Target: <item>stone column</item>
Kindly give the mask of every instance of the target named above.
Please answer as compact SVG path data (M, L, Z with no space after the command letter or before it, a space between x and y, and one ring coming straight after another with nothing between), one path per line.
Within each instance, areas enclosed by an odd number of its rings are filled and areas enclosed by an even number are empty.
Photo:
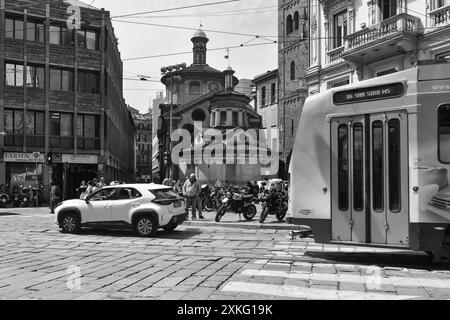
M239 126L243 126L244 125L243 120L243 113L244 112L240 111L238 113L238 124Z
M232 111L231 109L227 109L227 123L226 121L227 125L228 126L232 126Z

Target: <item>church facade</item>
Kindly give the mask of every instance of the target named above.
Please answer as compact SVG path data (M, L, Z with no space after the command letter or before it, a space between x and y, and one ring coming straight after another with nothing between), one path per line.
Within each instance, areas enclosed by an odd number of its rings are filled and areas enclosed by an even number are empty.
M160 153L164 156L160 157L161 177L169 177L176 181L185 179L190 173L195 173L200 180L205 183L214 183L218 180L238 184L253 180L261 180L264 175L259 159L261 156L267 163L267 148L260 148L259 137L262 126L261 116L250 106L250 97L235 90L239 82L234 75L235 71L230 68L224 71L220 71L209 66L206 62L208 38L203 30L198 30L192 39L193 45L193 64L183 69L176 70L164 75L161 80L166 87L168 100L173 102L171 113L171 104L164 104L160 106L161 112L159 127ZM190 140L188 148L178 152L174 158L172 152L179 149L181 139L170 143L171 135L174 131L181 132L189 133ZM234 136L237 143L241 137L245 150L230 150L230 138ZM223 146L223 151L219 146Z

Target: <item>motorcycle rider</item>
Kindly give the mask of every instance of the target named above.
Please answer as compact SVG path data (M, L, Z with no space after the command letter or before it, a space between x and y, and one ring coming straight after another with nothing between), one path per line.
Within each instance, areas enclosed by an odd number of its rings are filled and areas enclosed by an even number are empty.
M186 199L186 214L189 215L189 207L192 207L192 220L196 220L196 209L199 208L199 218L204 219L202 213L201 206L199 207L199 196L201 192L201 188L200 183L196 178L195 174L191 174L189 179L185 183L183 186L183 194Z

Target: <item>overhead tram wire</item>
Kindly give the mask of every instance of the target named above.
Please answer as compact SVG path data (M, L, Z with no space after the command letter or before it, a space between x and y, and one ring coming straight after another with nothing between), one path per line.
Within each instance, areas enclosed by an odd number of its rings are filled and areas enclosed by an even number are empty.
M163 12L178 10L190 9L191 8L202 7L215 5L229 3L235 2L239 2L241 0L225 0L227 1L214 2L188 6L164 9L149 11L134 13L116 16L112 16L111 19L118 18L128 17L145 14Z
M278 11L278 6L266 6L268 7L251 8L240 10L222 11L210 12L206 12L187 14L179 14L160 16L162 15L139 16L135 16L127 17L130 19L164 18L168 18L175 17L173 18L186 17L200 17L210 16L235 14L237 15L241 14L254 13L264 13ZM271 10L265 10L267 9L273 9Z
M171 56L187 54L192 54L192 51L184 51L186 52L170 53L156 55L139 57L125 59L121 59L125 62L126 61L132 61L148 59L155 58ZM247 45L242 44L233 46L229 46L225 47L208 49L208 53L210 51L217 51L229 49L233 49L246 47L263 46L261 45L277 44L277 40L272 42L261 43L255 44L245 44Z
M144 25L158 27L170 28L184 30L190 30L197 31L198 29L199 28L177 26L162 24L158 24L143 22L130 21L120 20L115 20L115 22L126 23L140 25ZM202 29L203 31L213 33L217 33L233 35L248 36L253 37L257 36L261 37L274 38L278 38L278 36L271 36L254 34L242 33L228 31L224 31L207 29Z

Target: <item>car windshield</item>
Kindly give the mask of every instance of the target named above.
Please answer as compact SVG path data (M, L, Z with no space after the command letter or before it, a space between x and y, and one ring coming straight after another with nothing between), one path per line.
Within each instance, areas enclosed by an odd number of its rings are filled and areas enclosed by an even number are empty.
M155 194L156 200L170 199L177 198L178 198L178 196L175 192L170 189L159 189L157 190L149 190L154 196Z

